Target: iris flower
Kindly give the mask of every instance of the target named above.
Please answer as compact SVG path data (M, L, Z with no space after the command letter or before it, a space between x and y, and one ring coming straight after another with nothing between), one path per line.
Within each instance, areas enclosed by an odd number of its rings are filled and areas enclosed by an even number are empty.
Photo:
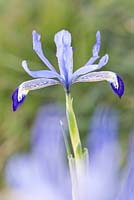
M66 93L70 93L71 85L78 82L88 82L107 81L110 85L114 92L120 97L123 95L124 89L124 85L122 79L116 73L109 71L101 71L93 72L100 69L107 64L109 56L106 54L100 58L99 54L101 43L101 36L99 30L96 34L96 42L93 48L92 53L92 57L88 60L86 64L78 69L73 73L73 49L71 45L71 34L66 30L62 30L56 33L54 39L56 46L57 50L56 54L60 73L59 74L46 57L43 52L41 42L41 37L35 30L32 32L33 40L33 49L39 57L47 67L49 69L45 70L33 71L30 70L26 61L22 61L22 66L27 73L34 79L26 81L19 85L13 93L12 97L13 107L13 111L16 111L19 106L23 103L29 91L38 89L54 85L60 84L63 86ZM97 64L95 63L99 58L99 62Z
M60 124L58 123L60 119L64 120L65 116L60 108L50 104L50 105L40 108L39 112L32 131L31 146L29 153L18 154L11 157L6 164L5 173L6 182L10 189L19 195L17 199L30 200L40 199L41 200L47 199L48 200L71 200L71 187L73 187L70 182L69 171L65 162L65 155L64 142L62 136ZM86 176L86 179L83 183L82 187L78 188L76 192L84 193L85 198L81 199L91 200L89 199L98 200L133 200L134 194L134 154L133 156L134 148L134 135L131 136L130 141L127 164L125 168L120 167L121 152L118 140L118 123L116 114L110 108L102 108L98 107L91 121L89 133L87 139L87 147L89 151L89 165L88 172L89 176ZM49 125L53 123L53 127ZM6 199L11 199L10 196Z
M37 199L42 200L46 199L49 200L71 200L71 186L68 168L67 169L66 162L66 155L65 151L63 138L62 131L59 121L62 120L66 125L65 115L62 109L54 104L50 104L40 108L38 113L32 130L31 147L29 153L25 152L26 153L17 154L11 157L6 166L6 180L8 185L13 191L19 195L18 198L21 197L28 200L33 200ZM50 124L54 124L51 127Z

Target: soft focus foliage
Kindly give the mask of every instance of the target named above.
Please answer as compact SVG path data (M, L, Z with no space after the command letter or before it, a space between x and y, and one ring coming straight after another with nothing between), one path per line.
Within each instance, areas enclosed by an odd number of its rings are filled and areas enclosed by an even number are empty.
M0 99L0 147L0 172L3 168L4 162L11 153L20 150L29 148L29 131L35 114L39 105L53 100L63 104L65 100L62 88L60 87L49 88L31 93L22 108L17 113L13 114L11 107L11 95L15 87L23 81L30 78L23 70L21 66L21 61L25 58L33 69L44 69L44 66L33 52L31 42L31 34L33 29L36 29L42 36L43 48L49 58L56 67L57 65L55 54L55 46L53 40L53 35L58 31L64 28L70 31L73 39L74 55L74 66L75 70L86 62L91 54L91 48L94 43L94 37L97 30L100 30L103 37L100 55L108 53L110 57L109 63L106 70L111 70L119 73L125 82L125 94L121 101L112 93L107 84L103 83L99 84L93 83L90 84L86 83L81 85L79 84L73 87L72 95L74 98L74 104L80 130L84 140L88 124L89 117L97 105L102 103L114 106L119 108L121 117L120 120L120 130L122 138L126 138L134 118L134 96L133 85L134 63L133 59L134 55L134 47L133 43L134 33L134 0L109 0L111 1L103 0L89 0L55 0L51 1L47 0L22 0L0 0L0 71L1 75L0 82L0 88L1 92ZM125 143L123 143L125 148Z

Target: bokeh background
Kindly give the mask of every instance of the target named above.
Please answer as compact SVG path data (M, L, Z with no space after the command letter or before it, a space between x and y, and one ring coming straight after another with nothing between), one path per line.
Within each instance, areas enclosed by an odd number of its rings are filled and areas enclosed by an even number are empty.
M104 82L100 83L91 83L75 84L72 89L72 95L74 98L74 107L77 117L82 139L85 140L89 124L90 119L97 105L105 104L111 106L119 113L120 130L120 140L125 152L130 131L134 126L134 37L134 1L132 0L74 0L25 0L0 0L0 188L4 187L3 174L5 162L11 154L29 149L29 144L31 128L39 106L51 102L56 102L65 107L65 100L63 88L59 86L50 87L29 93L25 102L14 114L11 107L11 96L14 89L23 81L31 79L24 71L21 66L21 62L24 58L29 62L30 69L37 70L45 67L32 49L32 30L34 29L42 35L41 39L46 56L58 70L58 66L55 54L56 50L53 39L56 32L62 29L66 29L70 31L72 35L72 45L75 49L74 54L74 71L81 66L88 60L92 53L92 47L95 42L95 34L98 29L101 32L102 40L100 55L109 54L110 58L109 63L103 69L117 72L123 78L125 85L125 94L121 100L112 92L108 84Z

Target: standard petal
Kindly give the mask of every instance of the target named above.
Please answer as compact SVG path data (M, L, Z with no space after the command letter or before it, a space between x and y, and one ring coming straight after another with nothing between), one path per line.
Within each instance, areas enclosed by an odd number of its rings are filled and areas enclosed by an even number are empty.
M89 65L85 65L74 72L72 78L72 82L74 82L76 78L77 78L81 75L86 74L88 73L99 69L106 65L108 62L109 57L107 53L106 55L103 56L100 60L98 64Z
M92 57L90 58L86 64L86 65L90 65L94 63L99 57L99 55L98 55L100 50L101 42L101 36L99 31L97 31L96 36L96 42L94 46L93 47L92 53Z
M48 70L41 70L35 71L31 71L28 66L26 61L24 59L22 62L22 66L24 69L31 77L36 78L59 78L60 80L60 75L56 72Z
M51 79L39 78L41 79L37 79L24 82L15 90L12 96L13 107L13 111L16 111L19 106L24 102L25 98L29 91L38 89L46 87L53 85L59 84L59 81L58 81Z
M101 42L101 36L99 31L97 31L96 36L96 42L94 46L93 45L93 49L92 52L94 57L97 57L100 50Z
M103 71L101 72L92 72L85 75L81 76L74 81L75 82L94 82L103 81L107 81L109 82L111 87L116 94L117 95L121 98L122 94L123 96L124 90L124 84L122 80L116 73L108 71Z
M56 54L58 61L60 72L61 74L67 82L70 81L72 75L73 69L73 51L71 45L71 35L68 31L64 30L61 31L55 34L54 40L57 48L57 52Z
M106 65L108 62L109 58L108 54L105 54L100 60L98 64L98 68L96 69L99 69Z
M34 30L32 33L33 39L33 49L39 57L49 69L55 72L57 71L55 69L52 65L44 55L43 51L42 50L42 46L40 40L41 36Z

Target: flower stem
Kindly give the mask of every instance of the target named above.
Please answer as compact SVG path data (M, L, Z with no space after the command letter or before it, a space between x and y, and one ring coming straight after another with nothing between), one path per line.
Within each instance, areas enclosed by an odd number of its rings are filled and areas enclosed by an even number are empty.
M72 100L71 95L70 93L66 93L66 112L68 123L69 130L70 136L71 141L74 155L75 158L79 158L79 160L82 156L82 149L81 142L79 134L79 132L76 119L75 114L73 110L73 98Z

